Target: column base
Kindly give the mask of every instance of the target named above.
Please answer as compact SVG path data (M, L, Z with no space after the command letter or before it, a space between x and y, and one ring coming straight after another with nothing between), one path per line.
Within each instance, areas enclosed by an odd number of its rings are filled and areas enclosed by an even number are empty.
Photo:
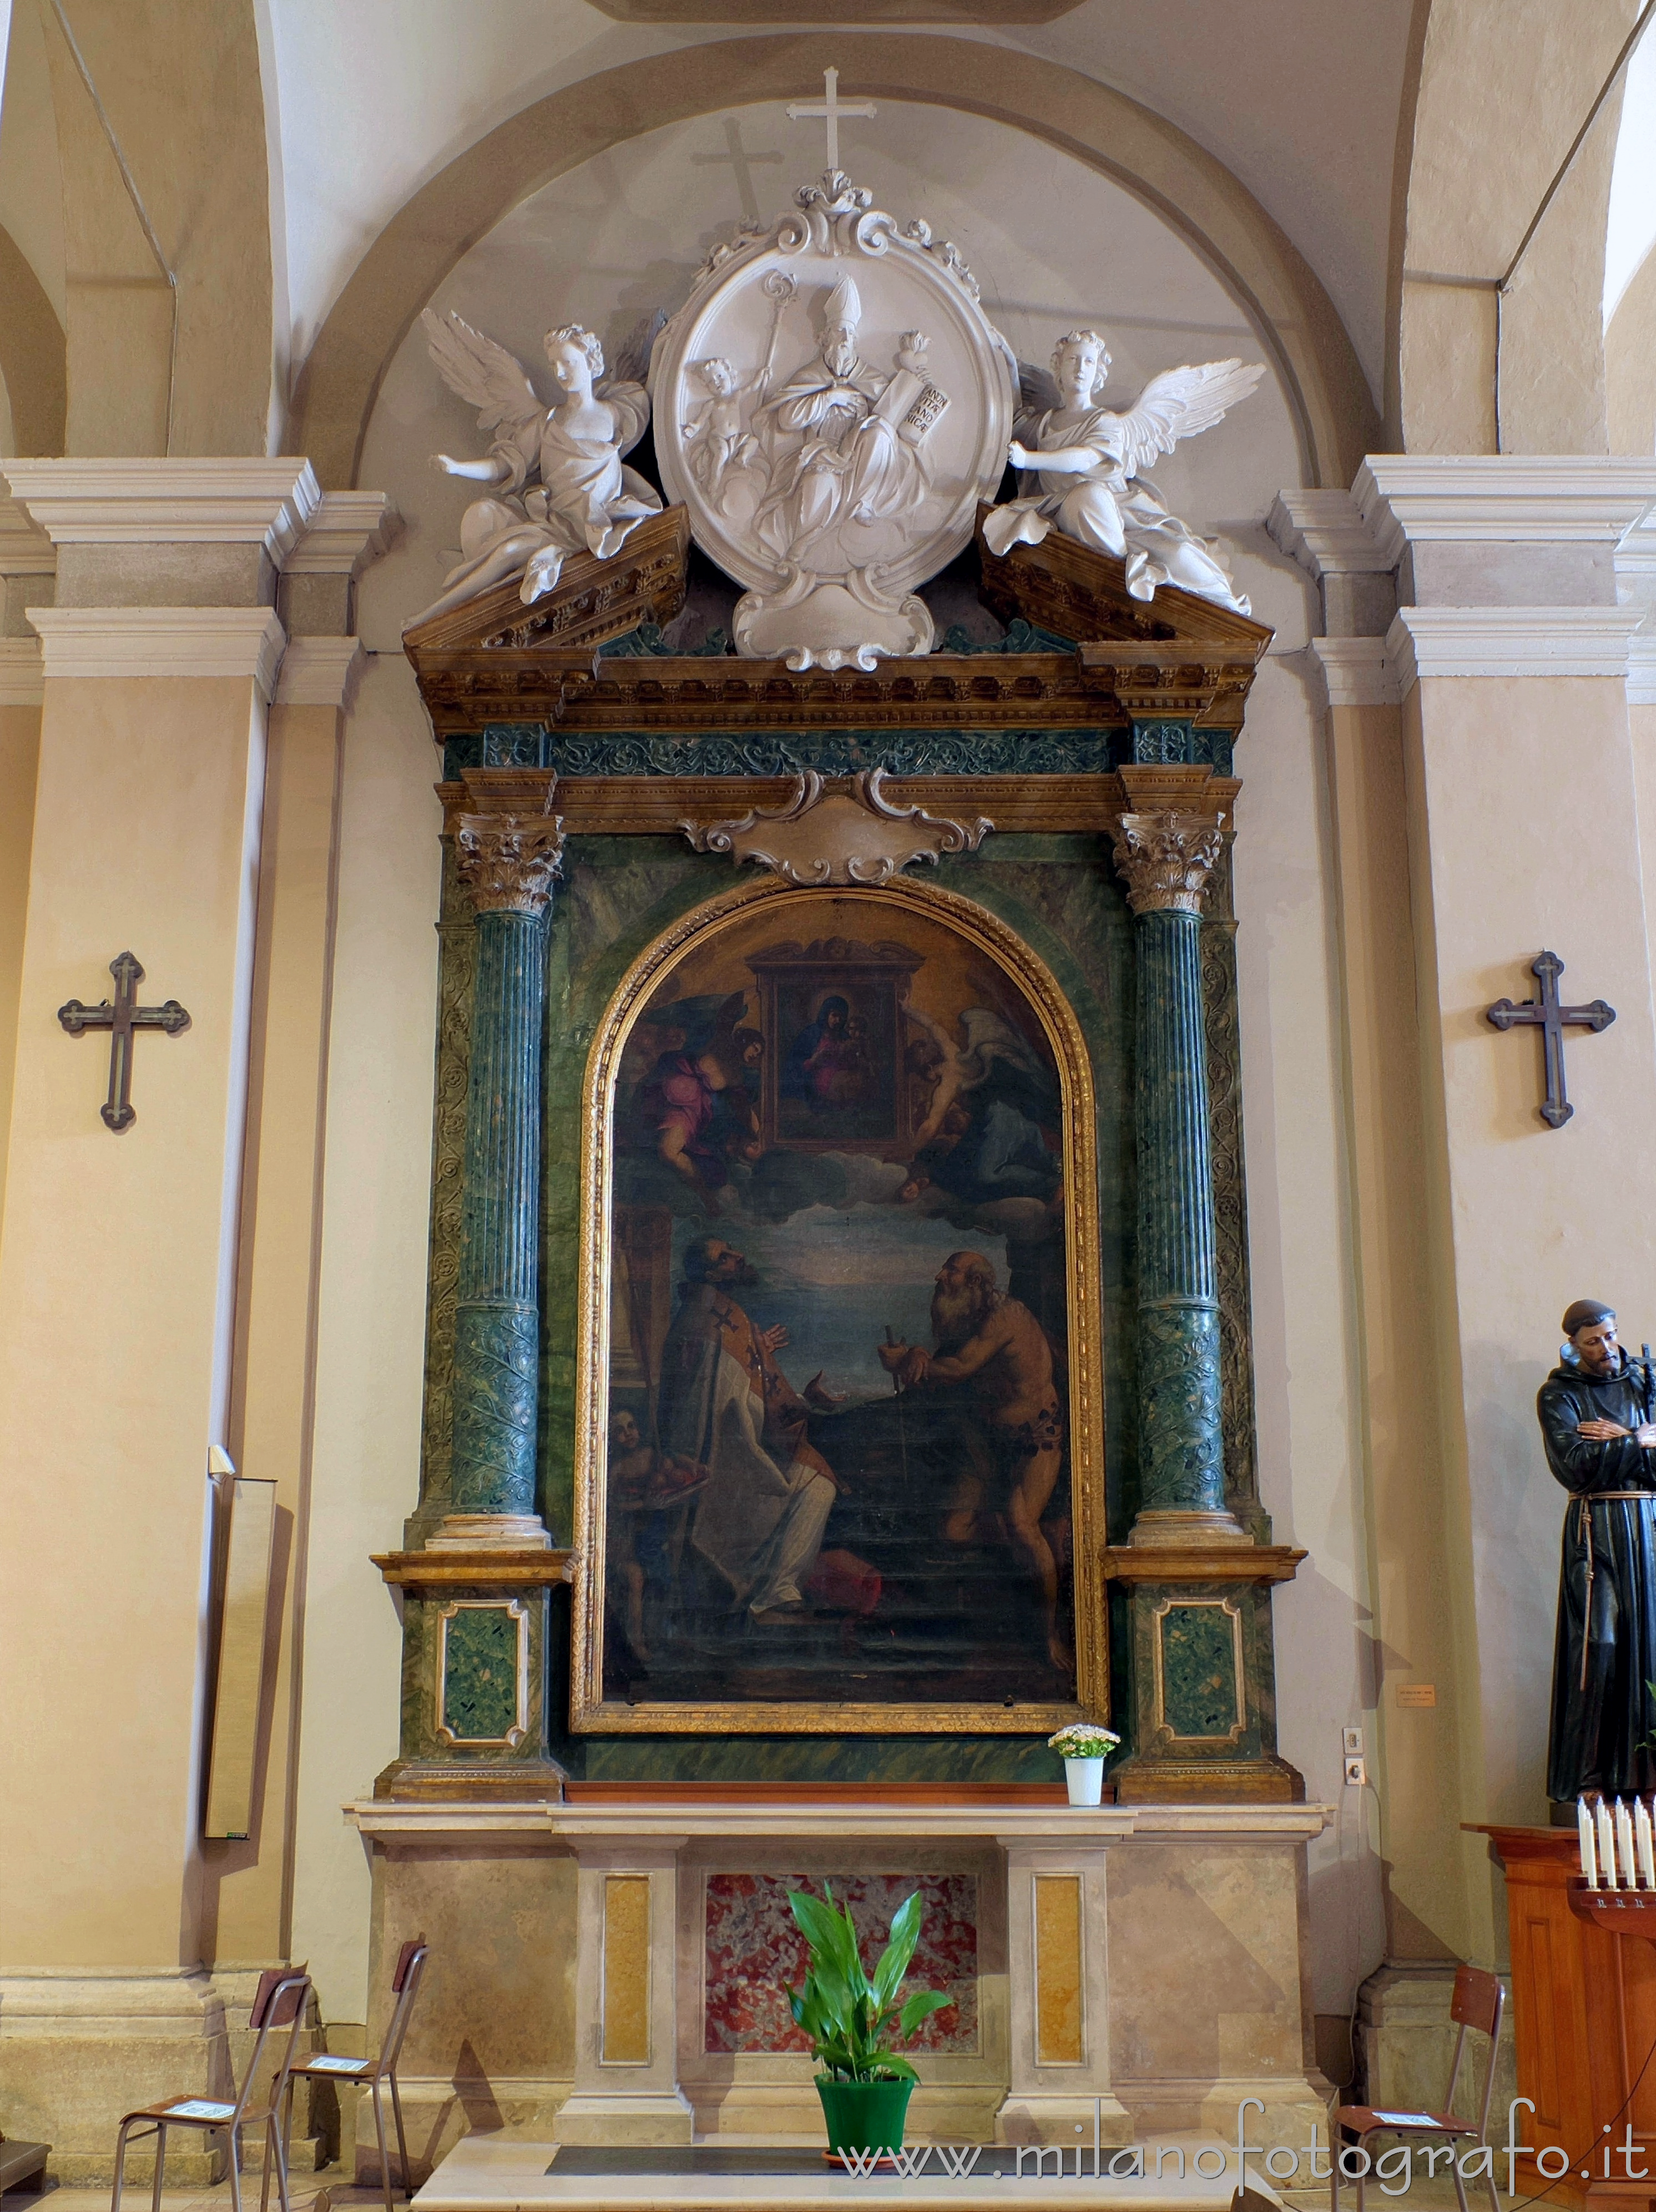
M1231 1546L1251 1544L1252 1537L1229 1511L1172 1509L1152 1509L1139 1512L1128 1538L1129 1544L1134 1547L1167 1548L1210 1545Z
M1112 1769L1117 1804L1305 1802L1305 1778L1276 1753L1241 1759L1193 1759L1159 1754L1154 1748L1147 1753L1135 1753Z
M427 1551L490 1550L531 1550L551 1548L551 1539L538 1515L451 1514L445 1516L437 1530L427 1540Z
M204 1967L184 1970L74 1969L0 1975L5 2033L0 2039L0 2100L8 2133L50 2143L49 2175L64 2186L107 2186L112 2180L117 2124L121 2113L163 2097L189 2094L222 2098L232 2078L224 1999ZM169 2188L202 2188L219 2182L226 2168L221 2137L180 2129L169 2142L165 2175ZM135 2185L154 2174L154 2141L135 2146L127 2161L128 2180Z
M695 2118L691 2106L680 2091L631 2094L618 2090L612 2093L579 2092L570 2094L559 2110L552 2130L556 2142L574 2145L615 2147L690 2144L695 2137Z
M397 1759L377 1777L373 1789L375 1798L501 1804L562 1802L567 1773L555 1760L533 1759L447 1762L433 1759Z
M995 2142L1012 2146L1050 2145L1066 2152L1081 2150L1085 2171L1095 2141L1103 2150L1124 2148L1134 2140L1133 2118L1115 2096L1108 2092L1095 2097L1020 2093L1008 2094L995 2114Z

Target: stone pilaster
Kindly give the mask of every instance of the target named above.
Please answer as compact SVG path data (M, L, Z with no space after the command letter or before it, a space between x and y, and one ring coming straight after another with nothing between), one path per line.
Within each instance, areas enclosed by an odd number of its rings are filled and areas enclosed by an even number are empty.
M467 1103L464 1202L455 1333L451 1511L434 1545L548 1544L535 1504L535 1436L539 1365L538 1237L545 914L561 853L562 829L547 793L541 811L481 811L470 802L487 770L467 778L466 802L450 812L460 876L476 911L477 963Z

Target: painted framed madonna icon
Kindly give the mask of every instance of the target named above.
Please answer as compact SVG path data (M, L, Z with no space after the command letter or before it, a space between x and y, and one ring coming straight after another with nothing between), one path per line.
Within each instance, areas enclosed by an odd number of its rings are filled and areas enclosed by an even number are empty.
M1081 1031L1055 981L1026 945L983 907L904 878L869 890L744 885L686 915L631 964L593 1042L586 1091L574 1726L583 1730L859 1733L1026 1732L1109 1706L1098 1552L1103 1540L1103 1425L1093 1083Z

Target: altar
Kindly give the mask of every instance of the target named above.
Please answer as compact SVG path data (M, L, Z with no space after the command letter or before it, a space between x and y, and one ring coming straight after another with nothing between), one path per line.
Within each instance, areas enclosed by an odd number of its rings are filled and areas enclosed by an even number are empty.
M424 317L432 363L495 436L487 460L438 463L496 489L465 509L461 563L402 637L441 755L444 873L423 1449L418 1505L379 1567L403 1608L401 1753L348 1814L372 1853L376 1957L422 1934L433 1959L403 2074L420 2165L488 2199L486 2136L545 2154L547 2188L620 2186L613 2161L820 2146L814 2057L787 2003L805 1968L788 1891L832 1892L876 1946L910 1893L922 1900L913 1978L947 2000L913 2035L910 2143L1111 2160L1170 2133L1312 2153L1327 2092L1309 2053L1305 1859L1330 1817L1276 1749L1271 1595L1305 1555L1273 1540L1256 1477L1231 857L1245 702L1269 638L1221 562L1133 472L1245 400L1263 371L1239 359L1166 371L1122 415L1094 405L1110 356L1090 328L1018 371L956 249L883 211L834 164L774 223L714 248L648 349L610 368L599 335L571 323L545 340L560 401L545 410L521 364L453 310ZM1078 1723L1122 1741L1107 1805L1068 1806L1046 1738Z
M928 1930L915 1966L953 1998L918 2052L922 2080L910 2106L910 2142L1112 2151L1180 2135L1236 2145L1239 2108L1246 2142L1305 2152L1326 2130L1324 2099L1306 2045L1302 1990L1303 1847L1330 1818L1324 1806L1196 1804L1070 1808L1046 1790L581 1789L563 1803L467 1805L368 1799L349 1811L374 1853L377 1896L374 1985L407 1936L423 1933L433 1947L427 1990L402 2063L410 2133L444 2206L442 2160L468 2126L537 2146L781 2145L821 2148L813 2059L786 2012L785 1984L800 1972L785 1889L829 1883L868 1919L917 1887L927 1899ZM485 2122L450 2056L468 2051L493 2100Z

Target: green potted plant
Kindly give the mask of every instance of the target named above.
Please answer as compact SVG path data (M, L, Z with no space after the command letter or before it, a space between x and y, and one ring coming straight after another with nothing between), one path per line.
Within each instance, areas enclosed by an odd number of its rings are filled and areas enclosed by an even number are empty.
M790 1893L788 1901L809 1950L804 1987L788 1992L794 2021L809 2038L822 2071L815 2077L831 2153L898 2150L903 2143L907 2105L917 2076L912 2065L884 2039L895 2023L895 2039L906 2041L925 2020L953 2002L946 1994L934 1990L912 1992L899 2006L897 1996L919 1937L922 1903L917 1892L905 1900L892 1917L890 1942L871 1977L864 1969L851 1915L835 1905L830 1889L826 1903L807 1893Z
M1103 1771L1105 1760L1120 1744L1119 1735L1095 1723L1070 1723L1048 1739L1049 1747L1059 1752L1064 1761L1068 1801L1072 1807L1098 1806L1101 1803Z

